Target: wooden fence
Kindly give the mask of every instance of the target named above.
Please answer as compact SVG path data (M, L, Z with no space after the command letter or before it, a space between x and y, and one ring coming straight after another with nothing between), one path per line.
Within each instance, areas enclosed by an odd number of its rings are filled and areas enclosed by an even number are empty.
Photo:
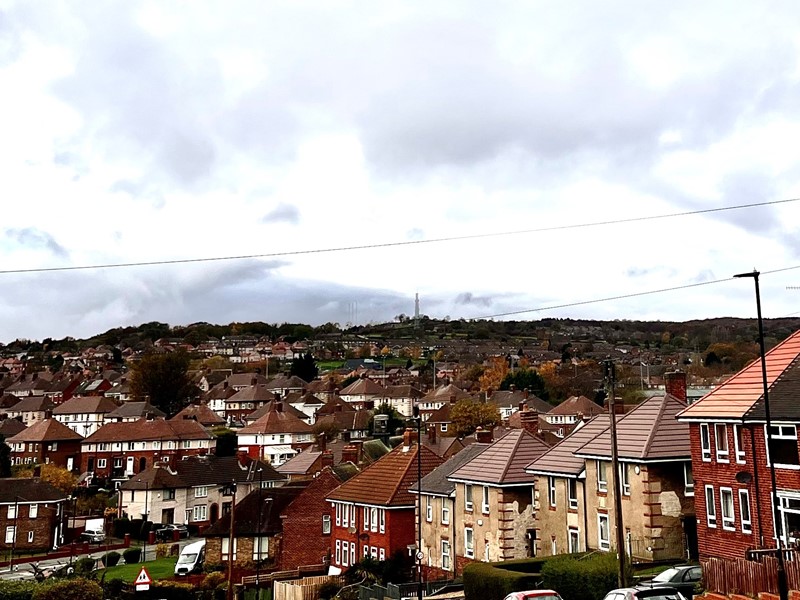
M737 560L710 558L702 561L704 586L707 591L726 595L731 594L741 594L756 597L760 591L778 594L777 571L777 557L766 555L757 560L737 559ZM784 563L789 590L800 590L800 556L792 551L786 551Z
M274 581L273 600L316 600L318 596L318 591L323 584L331 580L338 581L339 577L319 576L315 577L306 577L298 581Z

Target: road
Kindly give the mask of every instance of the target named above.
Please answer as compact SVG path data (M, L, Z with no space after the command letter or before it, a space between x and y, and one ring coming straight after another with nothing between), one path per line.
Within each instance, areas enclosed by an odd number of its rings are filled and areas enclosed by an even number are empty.
M14 564L14 571L12 572L5 568L0 572L0 580L14 580L33 579L34 575L34 571L30 563ZM71 560L68 558L61 558L37 561L40 569L56 568L68 564ZM101 544L94 550L87 554L84 553L80 554L76 553L72 560L76 561L80 558L89 556L99 561L102 556L108 552ZM143 562L155 560L156 545L147 545L145 557ZM181 549L188 544L197 541L202 538L191 538L180 540L178 543ZM117 550L121 554L123 550Z

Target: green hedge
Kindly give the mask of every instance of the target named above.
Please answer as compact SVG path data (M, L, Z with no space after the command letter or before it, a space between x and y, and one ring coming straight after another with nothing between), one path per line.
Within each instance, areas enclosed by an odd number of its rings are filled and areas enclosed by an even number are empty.
M537 588L541 578L536 574L510 570L506 568L498 568L499 564L476 562L468 564L464 569L463 577L465 596L469 598L479 598L483 600L501 600L511 592Z
M3 581L0 587L0 600L31 600L34 592L40 584L38 584L34 581L27 581L18 580L14 581Z
M103 590L97 582L79 578L75 578L70 580L63 580L52 585L40 585L33 594L32 600L103 600Z
M134 548L129 548L123 551L123 557L125 564L131 564L138 563L140 560L142 552L142 549L138 547Z
M556 590L564 598L571 600L602 600L607 592L618 587L618 560L614 553L600 552L578 558L568 555L555 557L545 562L541 571L542 587Z

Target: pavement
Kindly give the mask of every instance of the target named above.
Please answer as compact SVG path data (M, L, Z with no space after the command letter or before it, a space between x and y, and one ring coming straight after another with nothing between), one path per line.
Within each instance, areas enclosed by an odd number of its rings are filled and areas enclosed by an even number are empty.
M0 569L0 580L5 581L34 579L35 572L31 563L20 563L14 565L13 572L6 568ZM60 558L56 559L47 559L36 562L38 568L46 570L59 568L70 563L70 558ZM88 553L76 553L72 558L72 562L76 561L81 558L88 556L98 560L109 551L100 545ZM155 560L156 545L147 544L145 555L142 564L150 561ZM187 538L174 543L178 543L181 550L188 544L197 541L203 538ZM121 555L124 550L117 550Z

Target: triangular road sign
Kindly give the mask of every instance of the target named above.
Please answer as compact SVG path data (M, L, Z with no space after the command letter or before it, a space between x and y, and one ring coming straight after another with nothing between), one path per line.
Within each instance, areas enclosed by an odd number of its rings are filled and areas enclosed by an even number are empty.
M140 571L134 583L137 587L140 586L148 585L152 583L152 580L148 572L144 566L143 566Z

